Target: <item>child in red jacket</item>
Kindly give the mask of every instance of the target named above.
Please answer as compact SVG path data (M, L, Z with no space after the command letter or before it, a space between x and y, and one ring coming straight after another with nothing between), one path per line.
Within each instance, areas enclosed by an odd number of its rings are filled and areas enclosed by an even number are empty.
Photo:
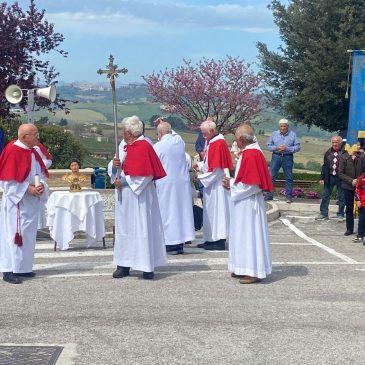
M356 187L356 196L357 204L359 212L358 230L358 234L357 237L352 241L356 242L361 241L365 246L365 239L364 241L365 235L365 170L363 167L363 171L362 174L358 177L358 181Z

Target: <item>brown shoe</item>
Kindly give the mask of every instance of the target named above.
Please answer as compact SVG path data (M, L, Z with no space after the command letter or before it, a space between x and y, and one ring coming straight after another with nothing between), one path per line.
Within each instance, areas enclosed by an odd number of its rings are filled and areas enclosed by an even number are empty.
M245 276L241 275L238 275L234 273L231 273L231 277L234 278L242 278Z
M240 284L250 284L257 283L261 281L262 280L256 277L246 276L244 276L239 280Z

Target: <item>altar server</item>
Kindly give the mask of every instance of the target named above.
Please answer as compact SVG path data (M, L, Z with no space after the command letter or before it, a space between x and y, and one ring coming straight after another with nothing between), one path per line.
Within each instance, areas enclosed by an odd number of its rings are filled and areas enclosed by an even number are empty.
M116 186L115 217L115 232L114 263L118 266L113 274L113 278L122 278L130 275L130 269L142 271L144 279L154 279L154 267L166 265L166 257L163 230L154 181L163 178L166 174L153 148L143 135L143 124L136 115L122 120L122 127L125 144L125 156L122 165L120 159L114 158L112 163L111 182ZM122 170L118 174L118 169Z
M232 277L239 277L241 284L249 284L258 282L271 273L272 267L272 262L269 241L268 228L263 191L270 192L274 191L267 164L263 154L259 146L254 140L253 128L248 125L242 125L236 130L235 137L238 147L242 152L237 163L234 179L224 178L223 184L231 193L231 210L229 248L229 260L228 267Z
M0 158L0 186L3 190L0 225L0 269L3 273L3 280L9 283L16 284L21 283L21 277L34 277L33 266L38 218L41 202L46 202L48 195L48 189L46 179L48 172L40 156L34 148L39 142L38 129L32 124L22 124L18 130L18 139L9 143L5 148Z
M225 175L229 174L229 170L233 168L232 159L228 146L222 134L217 133L216 125L213 120L209 119L201 124L200 128L203 135L207 142L207 150L203 161L197 163L196 168L199 172L198 178L204 187L203 200L203 238L205 242L197 246L209 250L225 250L225 242L229 232L229 193L222 185L222 180Z
M164 230L164 234L167 253L174 254L183 254L184 243L195 239L193 212L190 179L187 161L185 151L185 145L180 136L172 134L171 124L164 122L160 122L157 127L157 133L159 141L153 146L162 164L167 175L161 179L156 181L156 187L160 209Z

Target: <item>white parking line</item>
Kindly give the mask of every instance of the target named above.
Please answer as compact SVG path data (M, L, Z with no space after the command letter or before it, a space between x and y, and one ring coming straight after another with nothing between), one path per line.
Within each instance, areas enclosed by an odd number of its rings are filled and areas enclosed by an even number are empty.
M321 243L309 237L303 232L290 222L288 219L284 218L280 218L280 219L283 223L284 224L298 236L302 238L308 242L335 256L348 263L355 264L358 262L349 257L338 252L333 249L328 247Z

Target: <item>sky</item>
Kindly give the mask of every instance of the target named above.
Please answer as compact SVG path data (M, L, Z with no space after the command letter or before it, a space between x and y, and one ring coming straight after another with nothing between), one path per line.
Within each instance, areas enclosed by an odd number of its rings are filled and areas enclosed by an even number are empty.
M256 42L265 42L271 50L276 50L280 44L280 38L271 13L267 6L270 0L103 0L35 0L36 7L40 10L44 9L47 21L54 24L55 31L63 34L65 39L60 48L69 53L66 59L54 51L46 57L60 74L59 81L69 82L82 81L97 83L106 81L106 76L97 74L98 68L105 68L109 61L109 55L112 54L117 65L128 69L128 73L119 77L117 83L144 82L140 76L177 67L183 64L184 58L196 63L204 57L210 59L225 59L227 55L241 58L250 63L258 63ZM29 6L30 0L18 0L19 5L25 10Z

